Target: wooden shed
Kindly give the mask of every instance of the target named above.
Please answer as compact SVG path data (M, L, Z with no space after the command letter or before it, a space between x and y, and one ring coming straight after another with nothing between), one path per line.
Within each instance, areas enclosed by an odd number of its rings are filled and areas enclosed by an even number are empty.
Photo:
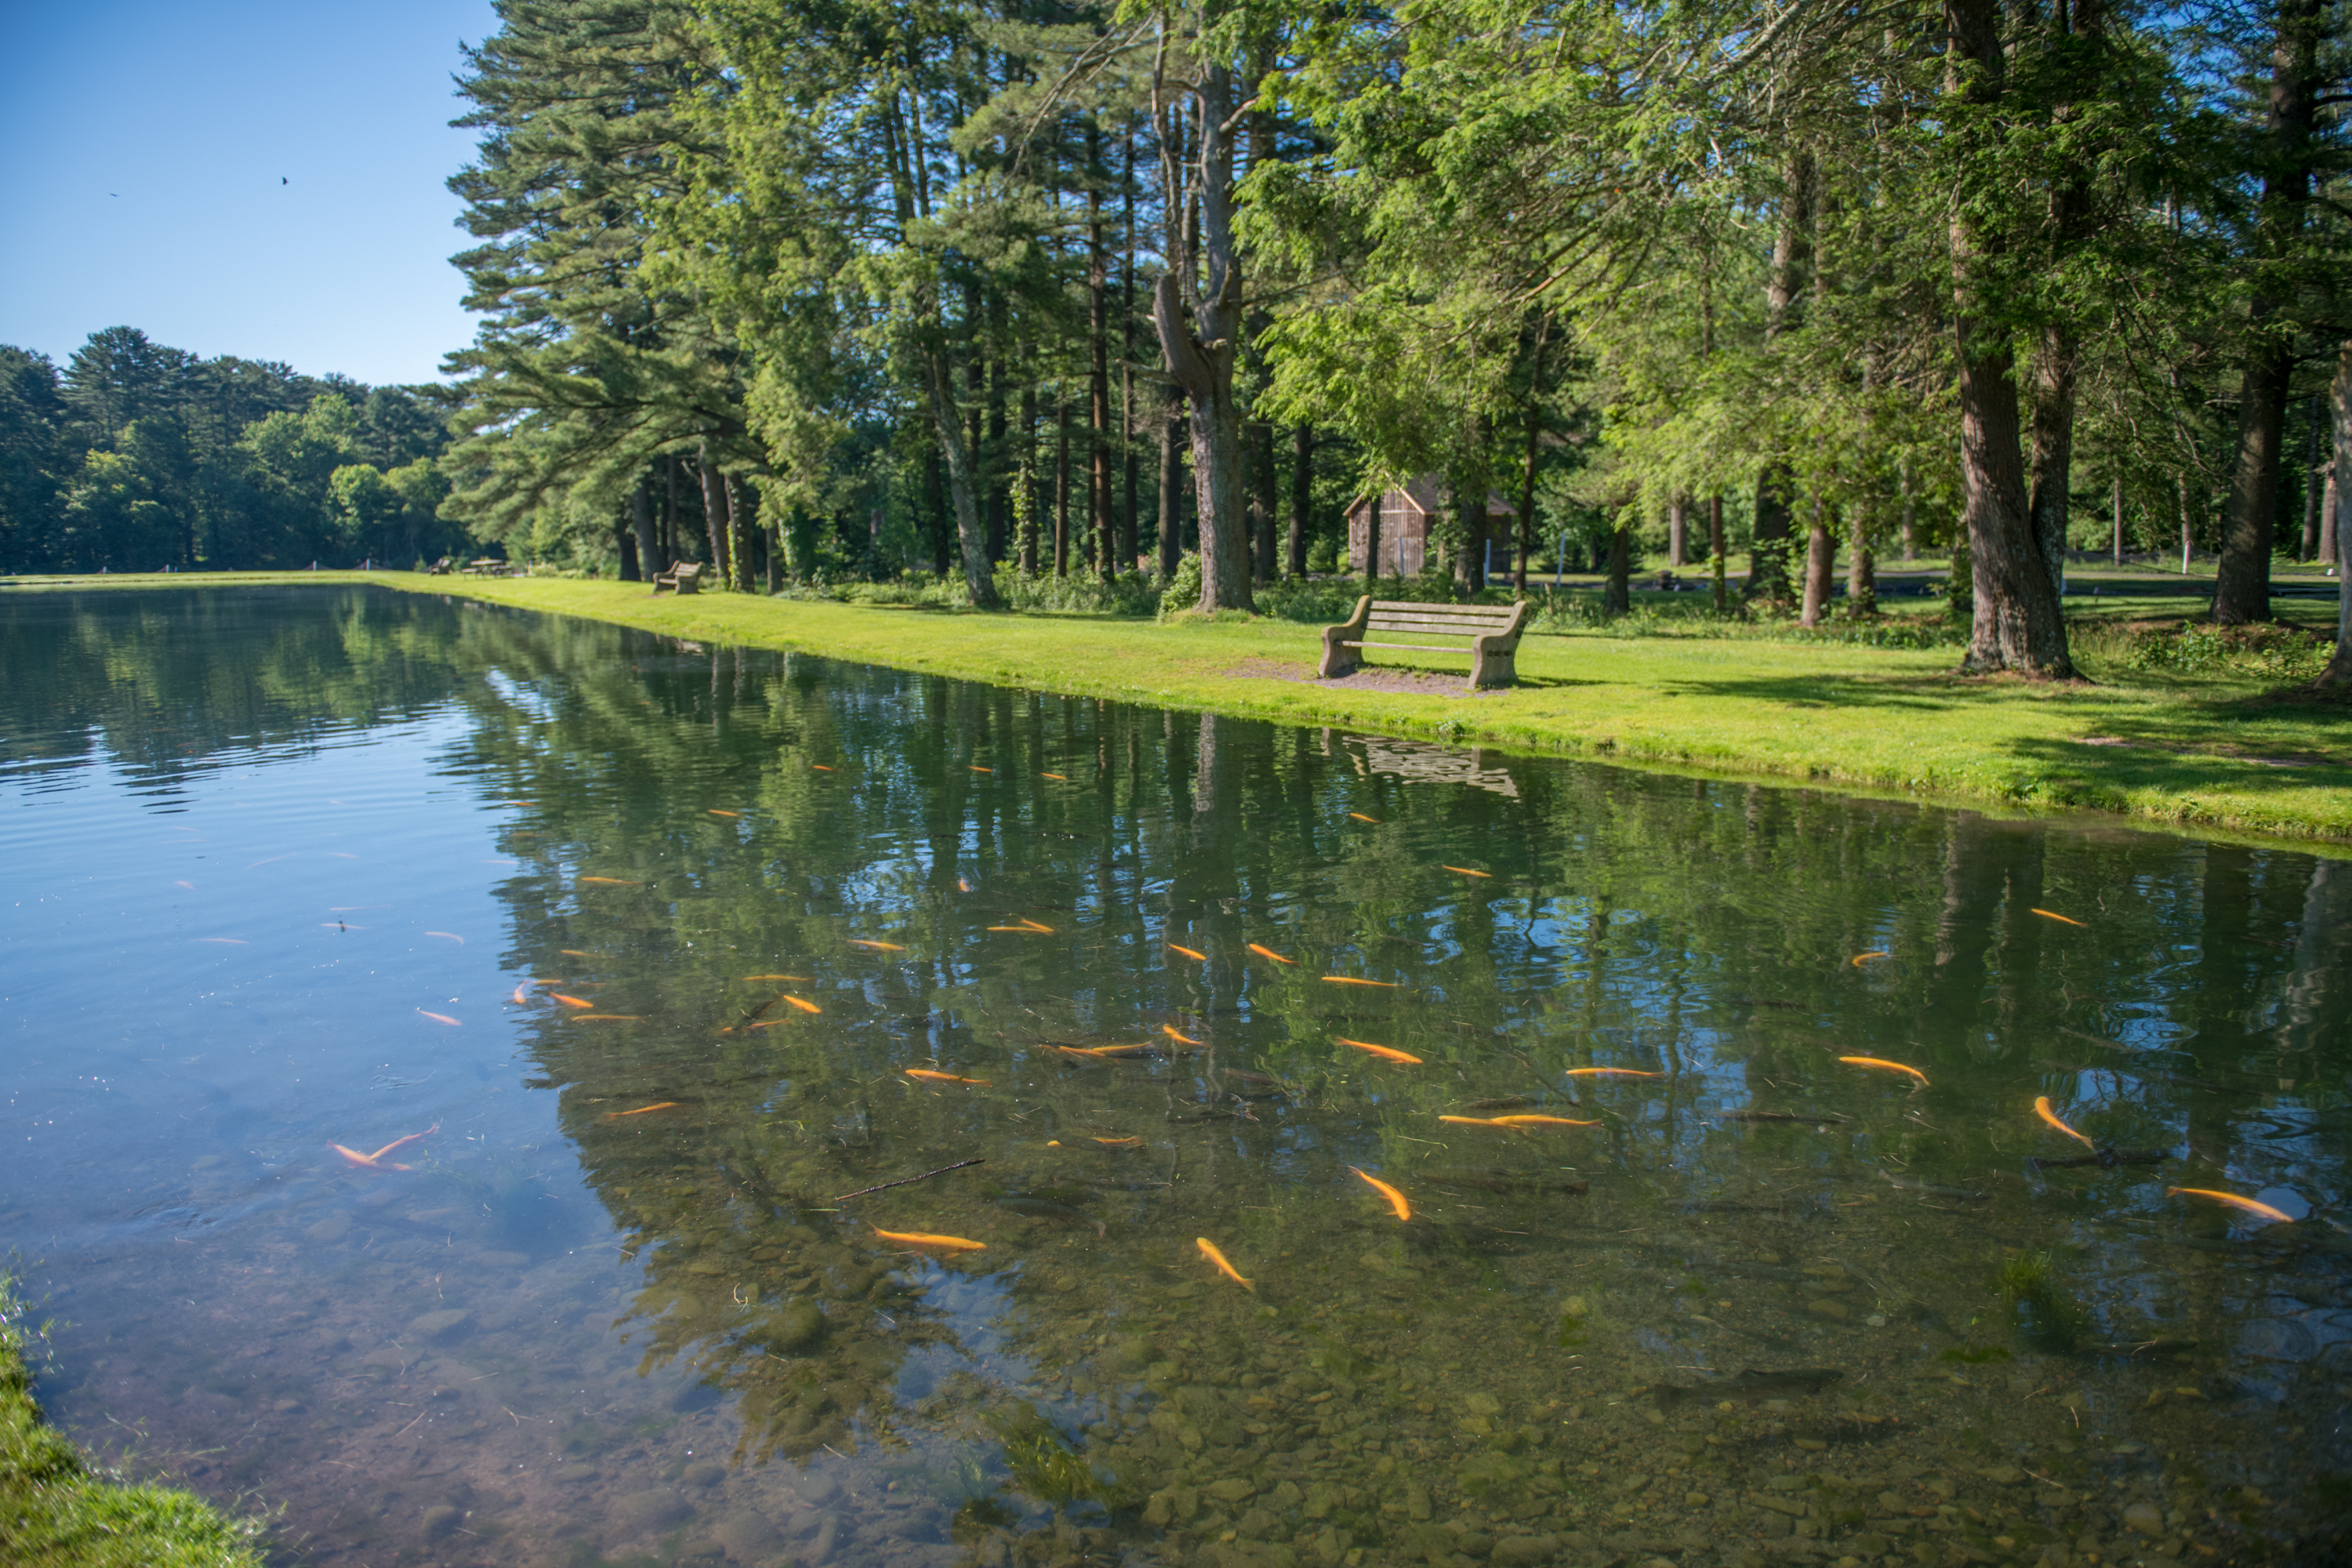
M1368 539L1375 506L1379 509L1380 575L1417 575L1427 562L1432 529L1440 524L1453 506L1450 489L1437 475L1424 475L1377 495L1358 498L1347 510L1349 572L1361 575L1368 550ZM1490 493L1486 507L1490 558L1497 542L1508 542L1516 523L1517 509L1500 497Z

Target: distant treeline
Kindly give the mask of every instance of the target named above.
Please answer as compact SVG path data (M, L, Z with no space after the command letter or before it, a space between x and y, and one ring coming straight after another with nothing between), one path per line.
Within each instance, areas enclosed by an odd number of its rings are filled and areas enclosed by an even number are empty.
M470 546L466 530L440 514L450 488L438 465L455 398L439 386L368 386L339 376L304 377L284 364L224 355L209 359L156 343L127 325L95 332L61 370L46 355L0 344L0 572L265 569L373 560L403 567Z

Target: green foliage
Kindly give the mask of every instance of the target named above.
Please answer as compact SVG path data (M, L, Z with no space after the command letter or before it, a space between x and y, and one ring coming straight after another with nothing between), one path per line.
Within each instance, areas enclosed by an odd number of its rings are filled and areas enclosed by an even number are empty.
M1172 620L1193 612L1200 602L1202 587L1202 563L1198 552L1187 552L1180 558L1177 568L1160 595L1157 611L1158 617L1162 620Z

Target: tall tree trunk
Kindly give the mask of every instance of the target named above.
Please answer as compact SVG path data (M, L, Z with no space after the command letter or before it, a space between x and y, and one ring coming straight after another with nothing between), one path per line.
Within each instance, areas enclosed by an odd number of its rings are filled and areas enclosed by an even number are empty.
M2322 507L2323 476L2328 472L2325 454L2326 419L2323 397L2315 395L2310 399L2306 422L2307 461L2303 467L2304 520L2297 561L2305 562L2319 560L2319 539Z
M640 576L624 576L625 581L644 580L665 569L656 528L650 475L641 473L632 496L631 514L636 546L636 563Z
M1165 416L1159 421L1157 495L1159 576L1163 584L1173 579L1181 554L1184 402L1182 390L1171 384L1168 391Z
M2124 566L2126 551L2125 536L2125 494L2122 478L2119 472L2111 479L2112 558L2114 566Z
M1071 416L1067 396L1057 383L1055 396L1056 437L1053 519L1053 574L1057 578L1066 577L1068 572L1070 501L1070 445Z
M1098 118L1089 114L1086 127L1087 163L1086 195L1089 325L1088 485L1088 556L1107 579L1115 574L1115 549L1112 533L1113 500L1111 468L1108 355L1108 263L1100 196L1101 142Z
M2073 330L2063 323L2053 323L2041 332L2033 358L2028 503L2035 542L2050 581L2062 595L2065 579L2064 560L2069 518L2072 447L2076 413L2077 351Z
M1473 596L1483 592L1486 585L1488 528L1487 503L1490 491L1486 426L1484 416L1474 416L1467 426L1454 495L1458 552L1452 566L1456 593Z
M1687 498L1678 493L1669 501L1667 546L1668 566L1680 569L1686 565L1689 503Z
M1386 492L1383 489L1372 495L1368 504L1365 560L1360 563L1368 591L1376 584L1380 575L1382 511Z
M1020 460L1015 466L1015 483L1024 487L1027 492L1020 498L1023 514L1018 544L1020 571L1025 575L1035 577L1039 569L1040 526L1044 513L1037 457L1039 414L1037 388L1034 379L1026 377L1020 399Z
M939 454L933 451L926 454L925 471L926 498L930 520L929 531L934 574L944 580L950 569L950 540L951 532Z
M1293 428L1292 501L1286 541L1286 573L1293 579L1303 577L1307 569L1307 536L1311 512L1313 437L1310 425L1301 422Z
M1623 517L1626 508L1620 508L1620 520L1610 535L1603 606L1604 616L1614 616L1630 612L1631 522Z
M722 478L711 459L706 441L698 456L699 477L710 555L709 563L716 576L721 583L732 581L727 542L728 521Z
M1198 261L1185 256L1162 275L1155 290L1154 320L1169 371L1186 392L1191 412L1190 437L1201 548L1202 613L1252 608L1241 469L1240 412L1234 386L1234 349L1240 333L1242 298L1241 260L1234 220L1233 71L1223 61L1202 61L1194 84L1196 153L1191 181L1202 227Z
M1850 619L1874 616L1879 612L1875 600L1875 558L1876 527L1875 499L1884 492L1872 491L1858 499L1848 542L1847 616Z
M2294 363L2293 266L2303 235L2319 148L2313 137L2318 84L2316 62L2323 0L2278 0L2266 126L2265 176L2256 223L2257 272L2249 308L2247 360L2242 375L2237 449L2229 493L2211 619L2218 624L2243 624L2271 619L2269 586L2285 414Z
M946 471L949 498L955 522L961 559L971 604L977 609L994 610L1003 607L994 585L988 555L976 476L954 401L952 372L944 346L932 346L926 354L925 366L933 422Z
M2352 337L2341 342L2336 367L2328 395L2333 439L2329 513L2325 525L2336 570L2339 606L2336 642L2330 661L2314 685L2321 689L2352 690L2352 483L2346 482L2352 474Z
M679 541L678 524L682 512L681 475L682 460L674 455L664 458L665 480L665 498L660 519L660 550L658 555L658 570L667 571L676 565L684 553Z
M752 514L756 506L755 500L745 494L742 483L735 475L722 475L721 485L728 513L730 559L734 567L734 585L738 591L749 594L754 589L752 574L754 548Z
M988 551L992 565L1011 556L1010 487L1013 481L1012 466L1007 462L1006 439L1008 426L1007 384L1009 374L1005 321L1008 308L1002 295L992 290L988 311L993 329L991 335L996 351L990 356L986 443L980 467L985 477Z
M1918 559L1916 524L1916 498L1910 465L1907 458L1899 465L1898 471L1901 507L1900 533L1902 558L1907 562Z
M1124 263L1122 273L1122 329L1120 424L1124 496L1118 526L1117 570L1121 574L1138 570L1139 483L1139 425L1136 404L1136 309L1135 288L1137 259L1135 209L1137 150L1132 116L1126 132L1122 209Z
M640 581L638 543L628 519L617 516L614 520L614 531L619 558L619 581L632 583Z
M2011 337L2004 328L1979 326L1977 314L1990 259L2003 247L2003 237L1980 230L1973 206L1962 200L1950 219L1965 521L1970 557L1973 609L1970 642L1961 668L1967 673L2010 671L2038 679L2074 679L2060 604L2033 533L2021 451L2021 432ZM1947 93L1972 122L2001 94L2005 60L2000 35L2001 0L1947 0Z
M1833 594L1834 545L1832 527L1834 509L1815 496L1810 507L1805 569L1803 574L1801 625L1809 628L1818 626Z
M1784 177L1785 187L1767 286L1767 345L1800 325L1812 263L1817 198L1817 165L1811 149L1800 146L1790 153ZM1780 602L1789 597L1789 548L1793 531L1793 476L1786 461L1776 458L1766 463L1759 477L1753 517L1751 563L1746 594L1748 598Z
M1727 614L1727 550L1722 495L1718 492L1710 496L1708 503L1709 534L1715 613L1720 616Z

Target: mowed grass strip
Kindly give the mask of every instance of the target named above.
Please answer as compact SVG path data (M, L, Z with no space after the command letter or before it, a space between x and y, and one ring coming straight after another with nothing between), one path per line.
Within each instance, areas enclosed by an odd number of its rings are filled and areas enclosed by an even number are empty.
M1518 654L1519 687L1490 693L1396 691L1308 679L1321 647L1317 627L1279 620L1150 621L1079 614L995 614L896 608L717 593L654 598L643 584L551 578L464 578L320 573L314 582L362 581L621 624L686 638L766 647L1008 685L1528 752L2010 807L2093 809L2210 834L2352 845L2352 709L2235 674L2131 670L2086 637L2081 660L2095 684L2058 687L1954 675L1958 652L1704 635L1613 637L1605 630L1527 637ZM2098 619L2195 616L2197 600L2095 601ZM1467 672L1467 657L1375 654L1372 668ZM176 586L238 579L173 577Z
M46 1423L33 1397L24 1335L16 1325L20 1309L8 1281L0 1279L0 1561L16 1568L260 1568L257 1527L232 1521L193 1493L157 1486L128 1484L92 1467L63 1435Z

